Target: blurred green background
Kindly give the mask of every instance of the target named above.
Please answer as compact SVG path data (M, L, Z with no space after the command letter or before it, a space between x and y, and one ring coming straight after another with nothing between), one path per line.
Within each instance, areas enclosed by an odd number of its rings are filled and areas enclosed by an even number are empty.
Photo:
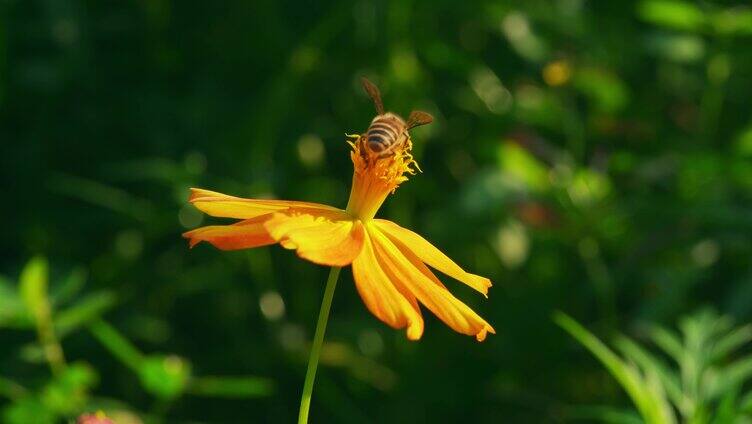
M294 422L326 271L278 247L224 253L204 245L189 251L181 232L218 220L204 217L187 204L188 187L201 187L245 197L269 196L345 206L352 170L344 134L364 131L375 111L358 84L364 75L380 86L387 108L404 115L414 108L432 112L437 122L413 131L416 157L423 170L388 200L379 214L421 233L467 269L494 280L489 300L446 278L449 289L494 325L498 334L481 343L455 333L426 311L426 333L417 344L376 320L360 301L348 269L338 285L313 399L311 422L656 422L622 386L617 366L636 372L655 400L668 395L678 422L744 422L752 404L744 395L749 374L750 327L734 327L752 320L752 8L734 1L439 1L228 2L0 0L0 163L3 233L0 246L0 423L63 423L85 411L102 409L122 423L197 423ZM624 333L652 355L644 361L625 343L616 354L626 359L607 370L579 342L598 352L585 327L609 346ZM718 393L708 389L708 378L727 383ZM687 344L677 345L679 327Z

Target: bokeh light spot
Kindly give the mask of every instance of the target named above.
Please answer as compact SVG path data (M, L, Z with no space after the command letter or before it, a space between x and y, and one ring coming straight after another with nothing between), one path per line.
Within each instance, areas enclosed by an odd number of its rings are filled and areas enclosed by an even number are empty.
M693 246L690 253L693 261L700 267L707 267L717 262L720 256L720 246L716 241L708 239L699 242Z
M544 81L549 85L554 87L564 85L570 80L572 72L569 63L563 60L558 60L549 63L545 66L542 73Z
M135 259L140 255L143 249L143 236L139 231L132 230L121 231L116 237L115 242L115 249L118 255L126 259Z
M530 241L525 227L519 222L515 220L511 220L497 231L496 238L494 244L498 253L499 257L503 264L509 268L516 268L523 264L528 257L530 245Z
M376 331L371 328L360 333L358 337L357 343L360 350L364 355L374 357L380 355L384 348L384 344L382 336Z
M196 227L201 224L204 218L203 213L191 205L184 205L178 213L178 218L179 222L184 228L189 229Z
M482 67L475 70L469 77L471 87L476 94L485 104L490 111L497 114L502 114L510 110L512 105L513 99L511 94L508 89L504 86L496 74L490 69L486 67Z
M305 343L305 334L302 328L298 325L288 323L284 325L278 333L280 344L287 350L293 351L302 349Z
M204 173L207 163L206 157L202 152L192 151L185 155L184 162L185 170L194 175L198 175Z
M600 250L598 243L595 239L589 237L585 237L579 242L578 247L580 254L584 259L592 259L596 258L599 254Z
M305 134L298 140L297 147L298 155L301 163L310 168L315 168L319 167L323 164L325 155L325 147L320 137L313 134Z
M268 291L261 296L259 300L259 306L261 311L265 318L271 321L276 321L282 318L285 313L285 305L284 301L279 293L275 291Z

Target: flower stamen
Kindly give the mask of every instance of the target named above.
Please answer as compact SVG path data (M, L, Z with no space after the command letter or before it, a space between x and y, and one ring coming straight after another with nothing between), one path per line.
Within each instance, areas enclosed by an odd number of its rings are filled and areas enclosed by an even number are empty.
M418 172L422 172L411 154L412 142L409 137L388 156L382 157L373 155L362 146L360 136L346 135L353 140L346 140L352 148L351 157L354 167L353 181L350 199L348 203L347 210L353 217L365 221L371 220L388 195L394 193L400 184L408 180L408 175L414 175Z

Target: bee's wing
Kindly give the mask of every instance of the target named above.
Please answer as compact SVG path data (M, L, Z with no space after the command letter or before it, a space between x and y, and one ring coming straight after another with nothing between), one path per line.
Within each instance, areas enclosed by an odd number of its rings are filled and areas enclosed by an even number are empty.
M379 89L370 81L364 77L361 78L362 85L365 91L368 95L373 101L376 108L378 114L380 115L384 114L384 109Z
M407 128L410 129L419 126L428 124L433 121L433 117L429 113L421 111L412 111L408 118L407 124Z

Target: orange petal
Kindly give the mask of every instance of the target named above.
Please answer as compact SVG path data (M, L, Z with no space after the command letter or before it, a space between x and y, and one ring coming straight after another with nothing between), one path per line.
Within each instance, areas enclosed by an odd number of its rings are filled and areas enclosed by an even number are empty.
M210 243L216 247L223 250L232 250L256 247L267 245L275 243L274 239L270 237L262 222L268 217L261 217L238 222L232 225L221 225L201 227L187 232L182 236L189 239L190 247L193 247L201 241L205 241Z
M407 337L411 340L418 340L423 333L424 323L416 299L410 292L398 290L377 260L373 248L372 242L366 230L364 237L363 248L352 264L352 271L357 290L369 311L382 321L395 329L407 328Z
M478 341L484 340L488 332L495 333L494 329L484 320L466 305L457 299L446 289L438 285L413 265L387 237L374 225L369 225L368 232L373 241L375 253L387 274L392 275L394 279L402 282L408 290L414 294L416 298L444 322L454 330L463 334L474 335Z
M339 210L332 211L318 211L314 213L276 213L264 224L271 237L277 241L284 247L290 249L295 249L300 257L321 265L336 266L345 266L350 264L359 254L363 245L364 231L362 223L351 218L351 216Z
M391 241L399 246L401 250L409 249L424 263L441 272L466 284L481 293L487 297L488 290L492 285L490 280L484 277L469 273L465 271L448 257L424 238L410 230L404 228L388 220L377 219L373 222Z
M401 243L391 240L400 251L410 262L414 266L422 273L428 278L440 287L446 290L448 290L446 287L426 265L418 257L414 252L405 246Z
M210 216L243 219L248 219L276 212L294 209L309 210L339 211L339 209L325 205L315 203L292 201L257 199L248 199L231 196L220 193L202 189L192 188L189 200L194 206Z

